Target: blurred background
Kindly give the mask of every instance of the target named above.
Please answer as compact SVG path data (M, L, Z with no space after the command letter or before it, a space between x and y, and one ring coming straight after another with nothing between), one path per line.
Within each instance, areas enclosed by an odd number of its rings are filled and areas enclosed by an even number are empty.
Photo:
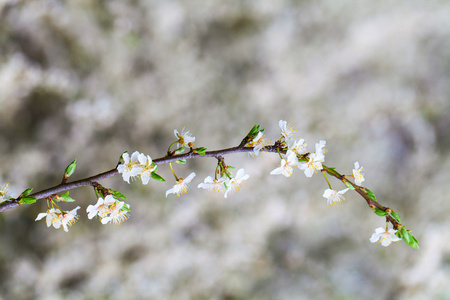
M278 121L283 118L296 127L298 136L305 139L311 151L320 138L327 141L326 165L349 175L356 160L365 168L366 185L376 194L379 201L400 213L403 222L419 240L421 250L414 250L401 241L386 248L368 241L375 229L385 224L356 193L348 192L346 203L330 208L322 196L327 184L319 174L307 179L300 170L289 178L268 175L280 163L276 155L264 153L250 159L245 153L226 156L226 162L251 174L244 189L227 198L195 188L207 176L213 174L217 162L213 159L194 160L174 167L180 178L196 171L190 192L180 197L164 195L174 182L167 164L158 169L168 183L152 181L146 187L136 181L129 185L118 176L100 182L126 195L132 210L130 218L119 226L102 225L98 219L88 220L84 209L97 201L92 189L85 187L70 191L77 202L62 205L69 210L80 204L80 220L67 232L46 227L45 221L34 222L38 213L47 210L44 201L0 213L0 299L450 299L450 235L448 183L450 179L450 3L446 1L226 1L75 0L69 1L0 0L0 180L12 184L16 196L29 186L38 191L60 183L64 168L75 158L79 160L73 180L83 178L114 168L123 151L138 151L161 158L174 138L173 129L189 128L196 138L195 146L219 149L237 145L254 124L262 124L268 138L275 140L279 137ZM344 189L338 181L330 179L334 189Z

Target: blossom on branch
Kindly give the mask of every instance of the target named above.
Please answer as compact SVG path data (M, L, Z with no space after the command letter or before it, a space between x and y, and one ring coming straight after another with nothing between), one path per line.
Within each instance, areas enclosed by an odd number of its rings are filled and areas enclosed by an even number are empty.
M49 210L45 213L39 213L35 221L41 220L44 217L46 217L47 228L48 227L52 226L57 229L63 226L64 231L68 232L68 227L75 223L78 218L76 211L81 207L77 206L76 208L70 211L62 211L56 208L47 209Z
M327 202L328 206L335 205L342 202L343 201L345 201L345 197L342 195L350 189L348 188L345 189L340 191L338 191L331 189L326 189L323 195L323 197L327 199Z
M315 144L316 152L308 155L309 160L305 163L301 163L297 166L302 170L304 170L305 175L308 177L312 177L313 174L320 170L322 170L322 161L323 163L325 159L324 156L324 149L323 149L326 143L326 141L322 140L320 142Z
M148 154L147 156L141 153L140 155L139 153L138 160L141 168L139 174L144 185L147 185L151 177L152 172L156 171L157 168L156 165L153 165L151 157Z
M286 153L287 156L289 156L289 154L293 152L294 153L297 155L301 155L306 153L307 151L306 149L307 145L304 139L299 139L301 140L296 141L292 139L288 143L288 150Z
M11 197L11 193L12 189L10 187L9 183L4 183L0 188L0 202L7 201L5 200L9 200L13 197Z
M259 132L256 136L252 141L246 144L247 147L253 147L253 152L249 153L252 156L256 156L259 154L260 150L264 148L267 144L267 139L264 138L264 136L263 131L259 131Z
M381 245L386 247L390 245L392 241L393 242L396 242L402 240L394 234L398 231L397 230L391 229L388 230L381 227L377 228L371 237L370 242L374 243L378 241L378 239L380 244L381 242Z
M289 143L293 138L294 140L294 135L296 130L290 125L288 125L286 121L282 120L279 121L279 126L281 130L281 134L284 138L286 142L287 143Z
M361 172L365 169L364 168L359 166L359 162L358 161L354 163L354 167L356 167L351 171L353 172L353 176L357 185L361 185L362 182L366 180Z
M280 167L277 168L270 172L271 175L277 175L281 174L285 176L286 177L290 177L294 171L294 167L298 165L298 162L297 155L293 152L288 155L286 159L282 159L281 162Z
M151 157L148 155L144 155L143 153L139 153L139 151L135 151L130 158L129 154L125 153L122 155L123 159L123 163L119 164L117 168L118 172L122 174L124 181L129 182L130 178L136 177L140 177L144 185L148 184L149 181L152 176L152 172L156 171L157 166L153 164Z
M89 205L86 210L88 214L88 218L91 219L96 216L99 216L103 225L113 221L114 224L119 224L128 218L129 209L130 205L116 199L111 195L107 195L105 198L99 197L98 202L94 205Z
M207 190L209 192L214 191L221 192L225 189L224 184L225 179L222 177L218 179L214 179L210 176L209 176L205 178L203 183L198 184L198 188L202 188Z
M123 159L123 163L118 165L117 168L118 172L122 174L123 180L129 183L130 178L137 176L141 171L142 168L140 167L138 158L140 153L137 151L135 151L130 158L129 154L127 152L123 153L122 157Z
M193 137L190 131L185 131L185 129L183 128L181 133L179 133L175 128L174 133L175 136L178 140L177 148L184 147L187 145L189 146L189 143L193 143L195 141L195 137Z
M174 186L170 189L166 191L166 198L170 193L177 194L178 197L179 196L184 193L188 193L187 192L189 189L189 184L196 175L193 171L187 178L183 179L184 178L179 178Z
M249 174L245 174L244 168L240 168L236 174L236 176L224 182L226 189L224 196L226 199L229 193L231 193L231 194L235 191L241 190L243 181L247 180L249 178Z

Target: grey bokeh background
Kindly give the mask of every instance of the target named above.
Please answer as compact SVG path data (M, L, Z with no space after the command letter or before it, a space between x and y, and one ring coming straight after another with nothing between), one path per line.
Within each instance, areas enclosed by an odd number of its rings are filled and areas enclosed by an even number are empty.
M64 167L76 157L78 162L75 180L113 168L121 152L139 150L155 158L162 156L173 139L173 129L189 128L197 138L196 145L216 149L237 145L253 124L262 124L269 138L279 137L278 119L288 120L311 147L321 139L327 140L326 163L349 175L355 160L365 167L366 186L375 192L380 202L397 210L422 246L418 252L399 242L386 248L368 242L375 228L383 225L383 219L373 214L361 198L349 191L345 204L328 208L322 194L327 185L319 174L308 180L299 170L290 179L268 175L280 162L275 155L263 154L250 160L245 154L226 157L227 164L245 168L250 177L245 189L227 199L194 187L215 169L214 159L190 161L184 166L174 166L180 177L196 171L193 190L181 197L163 197L172 182L167 165L159 168L168 183L128 184L116 176L101 183L127 194L132 210L131 218L119 226L102 226L98 220L88 220L84 210L97 199L88 187L71 191L82 217L68 232L45 227L45 222L33 222L38 213L46 209L45 203L19 207L0 214L0 299L450 299L449 195L450 91L450 5L448 1L161 1L94 1L24 1L0 0L0 179L14 185L16 194L29 187L40 190L59 183ZM336 180L331 182L337 190L342 188Z

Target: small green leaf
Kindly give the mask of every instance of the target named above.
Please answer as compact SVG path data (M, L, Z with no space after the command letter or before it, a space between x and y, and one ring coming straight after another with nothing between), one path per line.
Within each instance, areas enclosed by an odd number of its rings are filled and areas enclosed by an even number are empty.
M77 159L76 159L68 165L65 170L64 177L65 178L67 179L69 177L73 174L76 168L76 163Z
M22 198L19 201L19 203L24 204L31 204L36 202L37 200L37 198L36 197L26 196Z
M207 149L208 148L202 147L198 148L193 149L193 152L196 153L200 154L201 155L205 155L205 153Z
M354 190L355 190L355 187L350 183L346 180L343 181L344 183L349 189Z
M247 137L252 138L256 136L259 131L260 125L254 125L253 127L247 135Z
M122 199L127 199L123 194L117 191L109 189L109 191L114 197Z
M362 189L365 191L366 195L374 201L377 201L375 194L370 190L366 188Z
M174 161L178 164L186 164L186 159L183 159L181 160Z
M377 214L379 216L387 216L388 214L388 213L384 211L377 208L378 207L373 207L372 209L376 215Z
M409 240L411 240L411 236L407 231L405 227L401 227L403 228L400 231L400 233L404 241L409 245L411 241Z
M21 193L20 197L23 197L29 195L33 189L34 188L29 188L27 189Z
M69 191L65 192L64 194L58 195L53 199L58 202L60 201L67 202L73 202L76 200L72 198L69 195Z
M166 182L164 178L163 178L159 175L154 172L152 172L151 175L152 178L159 181Z
M181 153L185 151L185 147L180 147L179 149L178 147L175 151L174 149L174 154L177 154Z
M394 211L391 211L390 214L397 222L401 224L401 220L399 215Z
M132 210L127 206L129 205L123 205L123 208L122 206L121 210L130 211Z

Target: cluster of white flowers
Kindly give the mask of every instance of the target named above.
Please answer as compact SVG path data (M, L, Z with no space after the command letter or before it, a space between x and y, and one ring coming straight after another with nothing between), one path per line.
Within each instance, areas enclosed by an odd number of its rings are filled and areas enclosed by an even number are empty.
M139 151L135 151L131 156L126 152L122 155L123 163L118 165L117 169L119 173L121 173L124 180L129 183L130 178L140 177L144 185L148 184L151 177L152 172L156 172L157 166L153 164L151 157L142 153L139 153Z
M111 222L115 224L119 224L129 218L130 205L116 199L112 195L108 195L103 198L99 196L98 201L95 205L89 205L87 209L88 216L89 220L96 216L100 217L102 225Z
M306 149L307 145L304 139L296 140L294 136L295 131L292 126L287 125L286 121L280 119L279 124L282 136L280 142L287 147L287 149L285 157L281 159L280 166L269 173L272 175L277 175L281 174L287 177L291 177L296 166L303 171L307 177L312 177L313 174L322 169L322 163L325 159L324 155L325 151L324 149L326 141L322 140L315 145L316 152L308 154L306 162L299 162L299 157L307 153Z
M116 199L111 195L107 195L105 198L99 197L98 202L94 205L89 205L86 210L88 214L88 218L91 219L96 216L99 216L103 225L111 222L115 224L119 224L128 218L130 209L130 205ZM48 209L46 213L39 213L35 221L41 220L42 218L46 217L47 228L53 225L53 227L57 229L62 226L67 233L68 227L75 223L78 218L77 211L81 206L77 206L76 208L70 211L63 211L58 208L53 207Z
M49 208L46 213L39 213L35 221L41 220L42 218L46 217L46 221L47 227L52 226L57 229L63 226L64 230L68 233L68 227L75 223L78 218L77 211L81 206L77 206L76 208L70 211L62 211L57 208Z

